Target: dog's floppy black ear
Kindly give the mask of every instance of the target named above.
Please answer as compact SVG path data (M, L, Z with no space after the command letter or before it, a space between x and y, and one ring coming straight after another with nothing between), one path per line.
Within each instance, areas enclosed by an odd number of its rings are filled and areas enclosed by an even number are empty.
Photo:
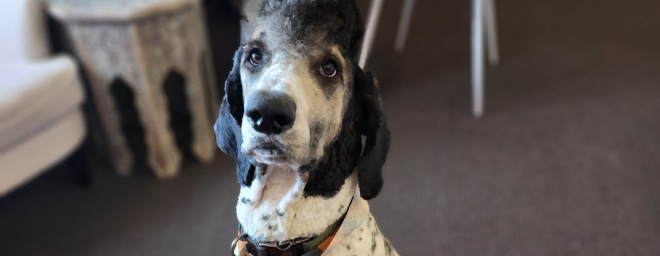
M234 59L234 66L225 84L225 95L222 102L219 117L214 126L214 130L216 134L216 141L218 146L221 150L237 159L237 170L238 182L244 186L250 186L255 174L255 168L250 162L248 158L241 153L240 146L242 144L241 121L243 114L243 102L242 89L239 72L240 58L240 49L236 53Z
M229 112L235 120L237 125L240 126L242 119L244 110L244 106L242 86L240 75L240 68L242 55L241 52L241 47L234 53L233 63L233 67L225 83L225 96L227 100Z
M229 108L228 99L229 98L226 94L221 105L220 115L214 126L214 130L216 134L216 141L219 148L224 152L236 158L237 160L237 171L238 181L241 185L249 187L255 176L255 167L252 165L247 157L241 153L240 146L242 143L242 138L241 127L236 122L230 112Z
M379 92L373 76L357 67L354 73L354 96L358 98L362 110L359 123L362 135L366 136L366 141L359 164L358 169L359 184L361 197L367 200L374 198L378 195L383 186L382 169L389 151L390 143L390 132L387 126L386 120L381 108Z
M242 86L240 76L240 64L241 52L239 47L234 56L234 65L225 83L225 95L222 101L219 117L214 126L214 128L216 135L216 140L218 147L220 147L222 151L232 156L237 158L240 153L240 146L242 142L241 131L241 122L243 114L243 99Z

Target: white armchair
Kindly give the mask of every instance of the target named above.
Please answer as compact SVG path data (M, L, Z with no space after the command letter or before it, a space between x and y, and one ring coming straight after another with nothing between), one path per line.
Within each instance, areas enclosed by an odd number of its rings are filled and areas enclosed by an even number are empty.
M79 79L75 62L69 56L49 56L49 49L46 35L43 8L40 0L2 0L0 4L1 13L0 18L0 197L25 183L69 156L79 147L86 134L86 127L81 110L84 95Z

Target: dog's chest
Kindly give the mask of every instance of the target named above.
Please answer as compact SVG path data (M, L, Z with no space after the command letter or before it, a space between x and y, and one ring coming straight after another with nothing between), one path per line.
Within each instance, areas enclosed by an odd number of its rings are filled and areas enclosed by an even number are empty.
M347 178L339 192L333 197L329 198L300 196L286 204L286 207L282 207L282 202L292 193L288 193L295 187L297 173L286 170L268 169L268 177L260 181L256 178L251 187L242 187L237 205L237 217L245 232L255 239L263 241L283 241L303 237L312 237L320 234L341 217L354 194L357 183L357 174L355 173Z
M388 256L395 256L399 255L380 231L373 216L368 213L368 206L364 200L360 198L354 199L344 220L336 230L333 236L330 237L326 246L317 249L304 255L323 256L369 255Z

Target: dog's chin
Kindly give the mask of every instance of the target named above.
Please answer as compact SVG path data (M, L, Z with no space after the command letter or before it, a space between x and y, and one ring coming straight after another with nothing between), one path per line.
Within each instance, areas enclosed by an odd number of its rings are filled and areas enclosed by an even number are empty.
M283 164L287 163L291 161L289 157L282 151L278 149L262 148L255 148L252 152L251 157L257 162L263 164Z
M255 146L244 151L243 153L247 156L254 160L256 163L260 164L273 165L271 164L280 165L289 165L293 162L292 159L286 151L279 146L272 143L264 143Z
M254 165L287 165L293 167L299 166L302 161L307 158L307 154L301 148L309 147L304 143L289 138L295 134L290 132L284 135L272 136L265 136L261 134L255 134L249 129L243 137L244 139L240 147L242 154L249 158Z

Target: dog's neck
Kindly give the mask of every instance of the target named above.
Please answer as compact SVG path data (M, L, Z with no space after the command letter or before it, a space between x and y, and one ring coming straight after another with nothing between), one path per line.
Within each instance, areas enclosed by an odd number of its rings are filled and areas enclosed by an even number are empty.
M346 180L337 194L328 198L320 196L307 196L302 193L308 178L308 173L302 173L287 166L270 165L258 171L256 177L250 187L241 187L237 208L237 217L242 226L244 232L248 234L252 239L259 241L283 241L302 237L307 238L319 235L335 222L346 212L358 184L357 172L353 172Z

